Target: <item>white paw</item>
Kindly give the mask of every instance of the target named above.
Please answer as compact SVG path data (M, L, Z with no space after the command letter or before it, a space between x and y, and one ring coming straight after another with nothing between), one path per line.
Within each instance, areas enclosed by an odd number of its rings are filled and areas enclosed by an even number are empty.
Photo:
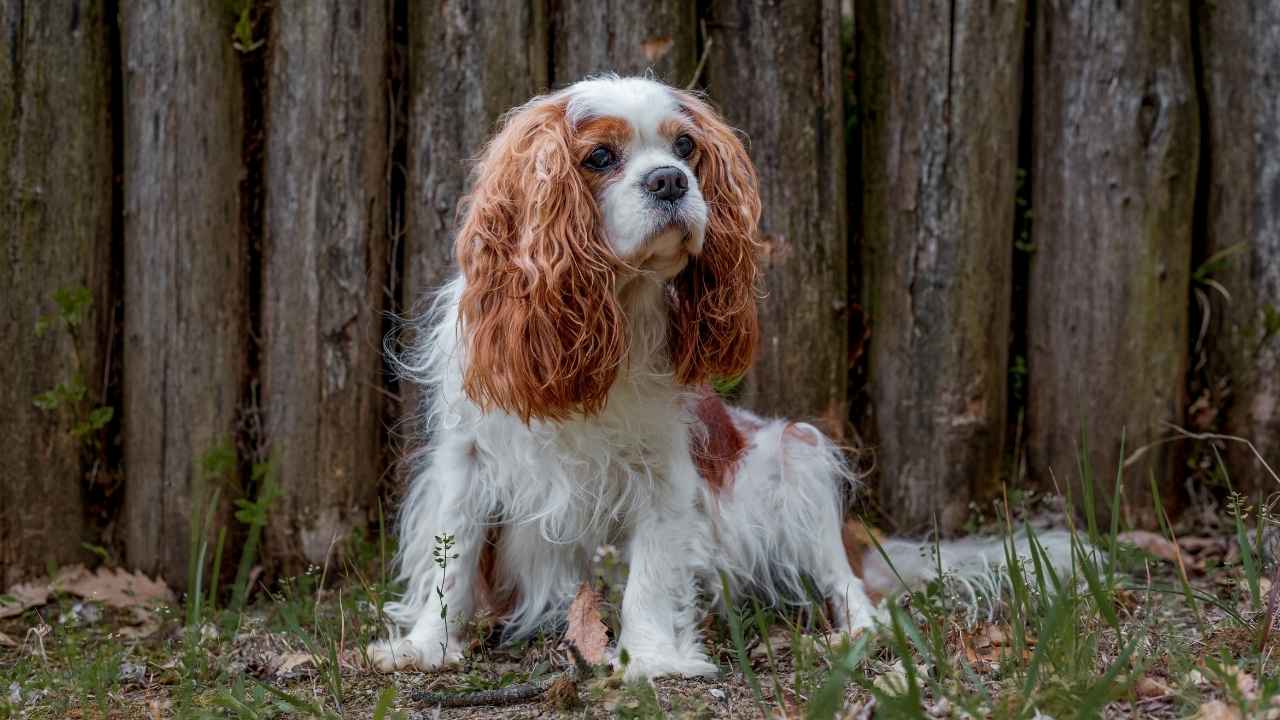
M628 653L629 660L624 669L623 678L626 683L644 682L654 678L666 676L677 676L689 678L700 677L716 677L720 669L700 652L686 656L679 655L674 648L668 653L647 650L643 653Z
M416 642L408 639L376 641L367 647L368 657L373 668L380 672L390 672L407 670L430 671L449 665L460 663L462 659L461 643L455 640L450 640L445 647L439 642Z

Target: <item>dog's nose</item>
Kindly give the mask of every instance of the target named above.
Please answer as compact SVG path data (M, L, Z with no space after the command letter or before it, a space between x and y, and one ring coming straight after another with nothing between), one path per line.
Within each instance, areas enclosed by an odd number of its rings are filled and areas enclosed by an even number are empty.
M662 166L651 171L643 178L643 184L647 191L660 200L672 201L678 200L686 194L688 187L688 179L684 172L674 166Z

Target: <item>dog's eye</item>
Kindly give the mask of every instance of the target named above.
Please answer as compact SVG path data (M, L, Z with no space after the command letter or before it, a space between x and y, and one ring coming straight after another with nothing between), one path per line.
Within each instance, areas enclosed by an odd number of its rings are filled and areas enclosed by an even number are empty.
M583 161L583 165L589 169L596 171L604 171L613 165L617 162L617 158L614 152L607 147L603 146L598 146Z
M692 153L694 149L694 144L692 139L687 135L681 135L674 140L672 148L675 155L679 158L684 159L689 157Z

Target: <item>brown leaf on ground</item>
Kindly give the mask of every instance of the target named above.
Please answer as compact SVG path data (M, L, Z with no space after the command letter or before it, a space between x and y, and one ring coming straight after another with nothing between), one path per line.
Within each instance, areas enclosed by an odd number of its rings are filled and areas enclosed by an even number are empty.
M117 608L152 607L157 605L176 602L176 596L161 579L153 580L140 573L132 573L119 569L100 569L95 572L89 572L82 566L76 565L60 571L51 585L61 591Z
M49 597L49 590L46 584L33 582L14 585L4 592L4 598L0 600L0 619L19 615L29 608L41 606L47 602Z
M789 629L780 625L771 628L766 638L751 650L749 655L752 660L756 660L768 657L771 652L775 657L785 652L789 652L791 647L792 635Z
M1135 691L1139 698L1153 698L1164 697L1171 694L1172 690L1169 686L1157 679L1145 675L1135 683Z
M1192 720L1243 720L1243 716L1239 710L1221 701L1215 700L1202 704L1197 711Z
M315 658L312 654L304 652L289 652L272 658L269 664L272 674L279 676L286 675L302 665L310 664L314 667L318 665Z
M599 594L588 583L583 583L568 611L567 625L564 640L575 645L585 660L592 665L605 663L608 643L607 627L601 617Z
M1171 562L1177 562L1178 548L1173 542L1154 532L1142 530L1135 530L1117 534L1117 540L1126 544L1135 546L1153 556Z
M0 646L11 647L17 647L18 645L17 641L12 638L4 633L0 631Z

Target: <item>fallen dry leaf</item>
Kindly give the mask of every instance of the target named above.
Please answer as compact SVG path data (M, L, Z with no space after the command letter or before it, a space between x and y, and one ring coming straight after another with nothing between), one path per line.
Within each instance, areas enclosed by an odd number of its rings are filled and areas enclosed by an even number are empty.
M49 591L47 585L34 582L15 584L4 593L4 598L0 600L0 619L19 615L29 608L43 605L48 601Z
M641 49L647 61L651 63L655 62L668 54L674 45L674 40L669 36L660 36L651 38L641 43Z
M1239 710L1221 701L1215 700L1202 704L1197 711L1192 720L1243 720L1243 716Z
M873 685L888 695L904 695L908 691L909 685L908 679L903 662L899 660L893 663L887 671L876 677L873 681Z
M304 652L290 652L273 658L270 664L273 675L285 675L291 672L295 669L306 664L317 665L315 657L312 654Z
M1172 689L1167 685L1160 681L1149 676L1144 676L1137 681L1135 687L1135 691L1138 696L1142 698L1154 698L1167 696L1172 693Z
M78 565L61 570L51 583L55 589L117 608L152 607L157 605L177 602L174 594L161 579L153 580L140 573L132 573L119 569L100 569L92 573Z
M1171 562L1176 562L1178 557L1178 548L1173 542L1156 533L1143 530L1135 530L1117 534L1117 540L1124 543L1135 546L1153 556Z
M601 618L599 594L588 584L583 582L568 611L567 625L564 640L575 645L585 660L592 665L605 663L608 643L607 627Z
M751 650L750 655L751 659L755 660L766 657L771 653L776 657L780 654L790 650L792 638L791 632L785 627L778 626L771 629L765 641L758 644ZM842 637L836 636L837 640L842 640Z
M2 632L0 632L0 646L13 647L17 647L18 643L14 639Z

